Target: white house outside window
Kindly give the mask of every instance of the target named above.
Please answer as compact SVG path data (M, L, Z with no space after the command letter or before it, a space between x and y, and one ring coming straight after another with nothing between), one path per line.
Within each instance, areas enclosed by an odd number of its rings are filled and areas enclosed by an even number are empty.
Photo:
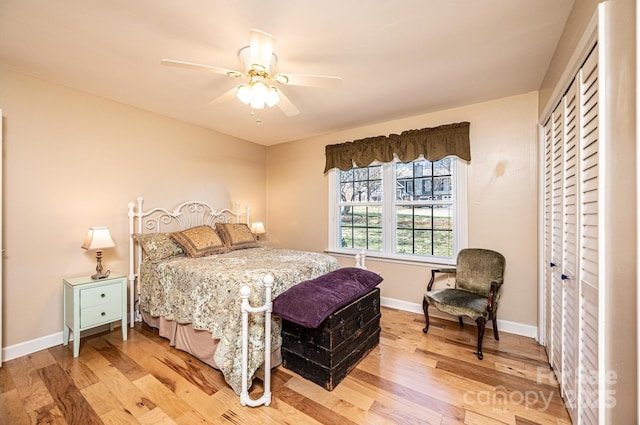
M455 157L448 157L434 162L421 159L406 163L396 161L382 164L375 163L367 167L343 171L336 169L330 171L330 251L347 253L365 250L370 257L448 264L453 264L458 251L466 245L467 234L466 225L466 163Z

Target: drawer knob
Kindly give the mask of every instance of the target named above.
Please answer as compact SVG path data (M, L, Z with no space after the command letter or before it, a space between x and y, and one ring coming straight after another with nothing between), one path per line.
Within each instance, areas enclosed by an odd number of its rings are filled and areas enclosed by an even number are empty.
M106 314L107 313L103 312L102 311L101 316L105 316Z
M102 298L105 298L106 295L103 293L101 295Z

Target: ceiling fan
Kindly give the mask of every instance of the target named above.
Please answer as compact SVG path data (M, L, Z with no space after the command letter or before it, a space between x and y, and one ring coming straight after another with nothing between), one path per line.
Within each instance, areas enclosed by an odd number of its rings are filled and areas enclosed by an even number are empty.
M304 74L275 73L275 68L277 64L277 57L274 52L275 37L262 31L251 29L250 34L250 44L238 50L238 57L245 70L241 71L169 59L160 60L162 65L206 71L238 78L243 78L247 80L211 102L212 103L235 95L239 100L255 109L263 109L265 105L271 107L276 105L288 116L293 116L301 113L298 109L285 95L278 86L294 85L327 88L339 88L343 80L338 77Z

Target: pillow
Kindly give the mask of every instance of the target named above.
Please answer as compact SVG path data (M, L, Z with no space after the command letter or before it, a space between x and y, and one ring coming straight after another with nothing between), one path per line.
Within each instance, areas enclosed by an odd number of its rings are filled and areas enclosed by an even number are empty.
M346 305L369 292L383 280L381 276L368 270L352 267L346 267L330 272L312 280L305 281L285 291L273 301L273 313L287 320L308 328L316 328L330 315L341 307Z
M148 259L152 261L159 261L173 256L184 255L183 249L172 239L168 233L150 233L146 234L132 234L133 239L139 243Z
M253 234L245 223L216 223L216 229L220 234L226 246L229 250L233 250L249 248L255 248L259 246Z
M190 228L179 232L175 232L171 234L172 238L180 245L190 258L197 258L220 253L227 252L227 250L219 236L212 227L205 225Z

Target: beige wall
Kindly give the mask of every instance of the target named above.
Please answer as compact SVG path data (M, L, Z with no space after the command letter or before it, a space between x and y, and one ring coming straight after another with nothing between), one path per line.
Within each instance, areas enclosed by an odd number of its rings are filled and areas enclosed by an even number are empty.
M568 63L575 51L576 47L596 9L601 0L576 0L572 10L568 18L559 43L557 46L540 88L539 93L539 102L540 114L551 100L553 92L566 69ZM577 67L576 69L571 71L577 71Z
M469 165L468 184L469 246L494 249L503 253L507 260L506 281L500 309L500 319L535 326L537 322L537 272L536 268L537 216L536 150L537 92L497 100L393 121L269 147L267 151L267 174L268 236L270 245L320 251L328 248L328 178L324 173L324 147L329 144L340 143L371 136L384 135L410 129L429 127L464 121L470 121L471 153L472 159ZM405 265L369 260L367 264L369 268L381 273L384 278L381 288L383 296L416 304L420 304L430 274L427 266ZM342 264L353 264L353 259L344 259Z
M128 233L127 202L144 195L146 207L169 207L188 199L198 199L224 208L238 202L251 205L254 219L266 219L265 147L93 96L2 69L0 76L0 104L3 114L4 136L4 275L3 347L62 332L62 277L90 274L95 270L95 254L80 249L89 226L107 225L118 247L104 252L105 265L112 270L126 274L128 270Z
M607 72L606 92L601 97L607 104L607 120L604 135L607 141L605 173L607 217L605 225L606 309L607 316L599 319L605 321L605 369L607 374L615 374L615 378L609 381L608 395L615 397L616 406L606 412L607 424L625 424L638 423L637 353L637 273L636 182L637 162L636 164L637 132L635 125L637 99L635 73L636 54L635 35L637 24L635 20L636 13L634 0L607 0L609 12L605 42L600 45L608 52L606 60ZM562 73L599 2L594 0L581 0L576 2L540 91L541 112L555 86L559 83Z

